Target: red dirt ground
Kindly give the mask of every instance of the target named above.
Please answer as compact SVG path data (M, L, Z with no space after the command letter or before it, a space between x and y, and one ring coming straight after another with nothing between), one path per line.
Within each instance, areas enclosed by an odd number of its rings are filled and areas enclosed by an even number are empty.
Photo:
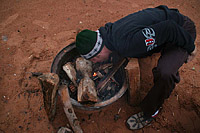
M196 23L197 31L197 36L196 45L200 45L200 15L199 0L191 0L187 1L179 0L167 0L163 1L157 0L71 0L59 0L55 1L49 0L39 0L35 1L27 0L0 0L0 35L1 39L0 48L0 133L27 132L56 132L62 126L67 126L68 122L63 110L62 106L58 106L56 117L53 123L49 123L46 113L43 107L43 96L40 85L37 79L33 78L29 78L31 72L50 72L51 63L58 52L64 47L74 41L77 30L86 28L95 30L107 22L113 22L129 14L145 8L158 6L162 4L167 5L171 8L178 8L184 14L190 17ZM192 62L186 64L180 69L181 81L176 87L169 99L165 101L162 112L158 116L156 120L150 126L136 132L190 132L196 133L200 131L200 56L199 52L196 57ZM132 114L137 112L137 108L132 107L127 104L127 97L126 93L123 97L113 104L101 110L95 111L81 111L76 109L76 113L81 123L81 127L85 133L131 133L132 131L128 130L125 124L126 119ZM147 80L143 80L143 88L152 85ZM119 113L120 118L116 120L114 116ZM146 74L151 77L151 73ZM200 50L198 46L198 51Z

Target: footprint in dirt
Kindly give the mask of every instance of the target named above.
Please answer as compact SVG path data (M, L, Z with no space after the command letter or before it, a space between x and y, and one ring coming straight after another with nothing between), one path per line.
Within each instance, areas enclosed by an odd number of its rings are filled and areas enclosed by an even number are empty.
M9 17L4 21L0 24L3 28L8 25L12 23L12 22L18 18L19 14L15 13L17 14L12 15Z
M33 23L34 24L39 26L44 29L49 29L50 24L47 22L46 22L39 20L34 20Z

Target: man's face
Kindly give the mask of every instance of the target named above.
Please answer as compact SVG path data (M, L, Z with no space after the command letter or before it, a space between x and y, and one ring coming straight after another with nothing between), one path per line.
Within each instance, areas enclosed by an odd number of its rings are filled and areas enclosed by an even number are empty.
M107 62L105 61L109 60L110 54L113 52L111 51L107 48L106 47L105 45L99 54L98 54L94 57L89 60L92 61L94 63Z
M110 58L109 57L110 53L106 52L108 53L104 52L100 52L99 54L89 60L92 61L93 63L97 63L100 62L98 63L106 61Z

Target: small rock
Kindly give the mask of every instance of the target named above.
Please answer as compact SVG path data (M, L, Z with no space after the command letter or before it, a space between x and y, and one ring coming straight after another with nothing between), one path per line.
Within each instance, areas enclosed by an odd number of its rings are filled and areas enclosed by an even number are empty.
M5 42L8 41L8 37L6 36L2 36L2 40Z
M12 67L12 64L8 64L8 66Z
M121 115L118 114L114 115L114 119L116 122L119 118L120 120L120 116Z

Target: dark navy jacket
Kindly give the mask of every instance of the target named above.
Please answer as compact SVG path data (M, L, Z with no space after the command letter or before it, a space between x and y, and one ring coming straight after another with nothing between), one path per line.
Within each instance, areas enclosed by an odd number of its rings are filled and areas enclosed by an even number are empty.
M183 48L190 53L194 50L195 46L194 44L194 40L190 34L182 27L184 22L183 15L179 13L177 9L170 9L166 6L159 6L155 8L149 8L129 15L113 23L107 23L104 27L100 27L99 31L102 35L103 41L107 48L118 53L122 56L127 57L144 57L150 55L155 52L159 51L168 44L172 44Z

